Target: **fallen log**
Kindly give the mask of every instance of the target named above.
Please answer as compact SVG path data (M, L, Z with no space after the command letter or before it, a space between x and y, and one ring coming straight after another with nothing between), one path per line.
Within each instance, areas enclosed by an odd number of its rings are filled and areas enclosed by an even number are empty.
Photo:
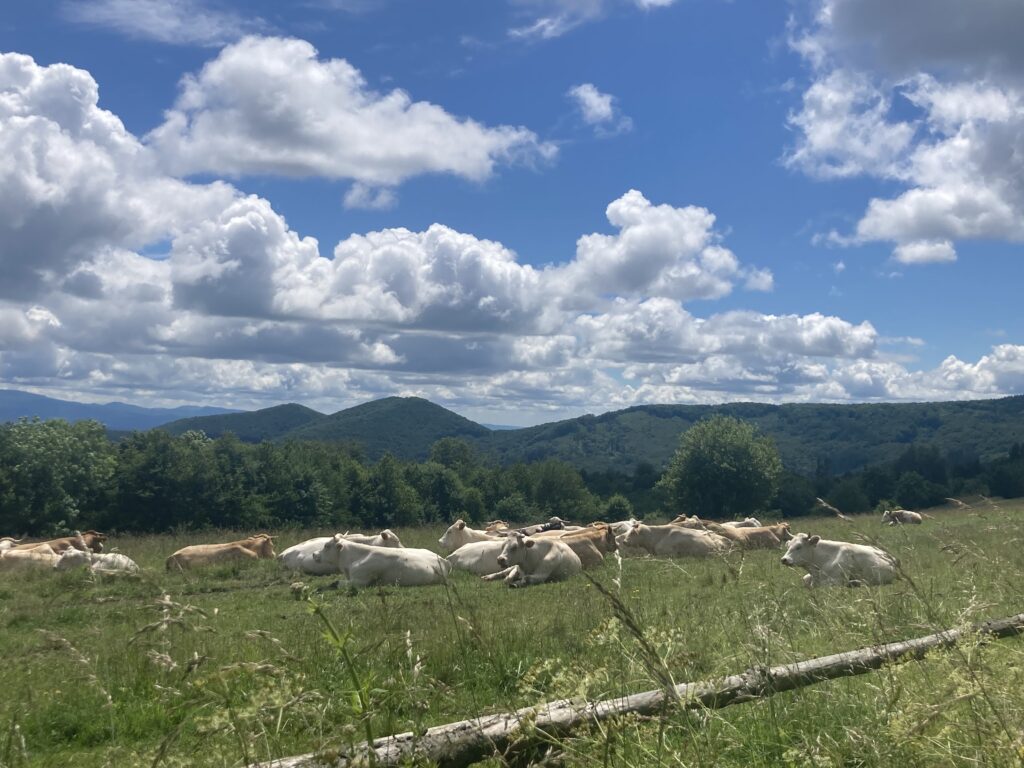
M450 768L461 768L503 752L514 743L526 738L546 742L564 735L579 726L628 714L651 715L665 711L666 706L687 709L721 708L832 679L868 673L890 662L921 658L930 649L953 646L966 636L977 634L1000 638L1024 632L1024 613L1012 617L983 622L964 629L951 629L919 638L860 649L769 668L754 668L716 682L695 682L680 684L669 690L659 689L592 703L569 700L559 700L507 713L489 715L431 728L419 735L409 732L377 739L370 745L364 742L346 750L329 751L285 758L258 765L262 768L347 768L351 766L399 766L415 758Z

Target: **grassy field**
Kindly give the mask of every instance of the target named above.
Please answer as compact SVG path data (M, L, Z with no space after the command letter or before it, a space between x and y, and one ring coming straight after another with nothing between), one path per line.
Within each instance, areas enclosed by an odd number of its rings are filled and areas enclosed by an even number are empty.
M110 543L144 567L142 578L92 578L86 573L0 574L0 766L230 766L314 750L573 695L593 699L658 687L635 638L615 617L607 600L583 578L516 591L457 572L447 587L348 590L330 577L293 576L271 561L181 574L164 571L164 558L184 544L226 539L222 533L118 539ZM713 560L611 560L593 574L625 603L676 683L916 636L970 622L1024 611L1024 501L977 505L966 511L936 510L923 527L883 528L876 517L799 520L793 528L847 541L867 536L896 555L909 578L882 588L807 590L799 584L803 572L782 567L778 552L735 553ZM560 744L566 765L817 766L1020 765L1024 744L1024 641L1012 639L928 654L925 660L699 715L669 714L659 721L626 719ZM440 529L398 530L405 545L435 548ZM325 532L291 531L278 533L278 549ZM343 649L330 639L325 618L344 639Z

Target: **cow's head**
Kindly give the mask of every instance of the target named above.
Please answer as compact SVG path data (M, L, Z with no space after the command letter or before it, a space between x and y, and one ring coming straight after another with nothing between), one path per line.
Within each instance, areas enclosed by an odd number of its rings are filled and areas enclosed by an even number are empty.
M498 565L503 569L511 565L517 565L521 564L527 551L536 545L536 541L518 532L507 536L501 551L497 558Z
M275 552L273 546L273 537L265 533L260 533L250 537L251 547L256 553L259 558L264 559L275 559Z
M385 529L380 531L379 535L382 545L386 547L399 548L403 546L397 535L389 529Z
M797 566L805 564L812 561L814 548L820 542L820 536L816 535L811 536L805 533L798 533L790 540L786 551L781 560L782 564L789 566Z
M462 519L458 519L447 529L442 537L438 541L438 543L444 550L451 551L458 548L464 542L461 534L466 528L466 524Z
M791 532L789 523L784 522L779 524L776 528L776 534L782 543L792 540L794 538Z

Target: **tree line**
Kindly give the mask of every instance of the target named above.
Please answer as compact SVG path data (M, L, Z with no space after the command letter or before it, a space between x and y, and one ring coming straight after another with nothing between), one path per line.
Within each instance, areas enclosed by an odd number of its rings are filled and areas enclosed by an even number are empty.
M631 473L585 473L558 459L501 466L485 461L463 439L445 438L435 443L426 462L401 461L389 454L368 463L358 446L302 441L246 444L229 434L213 440L197 430L174 436L160 430L132 433L113 443L100 423L26 420L0 425L0 535L43 535L88 527L112 531L154 532L209 527L252 529L289 526L369 529L449 522L458 517L477 523L496 518L513 522L543 519L553 515L572 521L686 513L721 519L762 512L771 518L810 515L819 496L845 512L869 511L881 504L919 509L942 501L945 497L982 493L1004 496L1024 496L1024 445L1016 443L1007 456L987 464L967 455L945 455L929 445L911 445L895 462L840 476L833 475L823 457L813 478L785 472L773 443L744 421L716 415L683 432L675 455L664 472L642 463Z

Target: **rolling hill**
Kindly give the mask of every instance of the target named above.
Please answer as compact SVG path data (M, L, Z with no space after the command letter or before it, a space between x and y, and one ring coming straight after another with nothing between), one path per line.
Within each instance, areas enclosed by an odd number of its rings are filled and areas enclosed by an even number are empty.
M246 441L293 439L361 443L368 459L375 460L388 451L402 459L423 460L436 440L449 436L467 439L483 455L502 464L558 459L585 470L632 472L638 463L648 463L660 470L675 451L680 434L695 423L716 413L748 420L774 439L788 470L811 476L821 462L836 474L857 470L867 465L895 460L911 443L930 443L946 454L992 458L1005 453L1015 442L1024 442L1024 395L999 399L959 402L830 405L816 404L775 405L740 403L711 406L650 405L519 429L491 430L424 399L392 397L370 402L326 416L298 405L279 406L255 412L182 420L163 427L177 435L188 429L201 429L213 437L230 430Z
M146 430L168 422L186 417L202 417L236 412L230 409L210 407L184 406L173 408L148 408L117 402L102 404L82 403L62 400L11 389L0 389L0 422L15 421L20 418L61 419L71 422L94 420L101 422L111 431Z
M214 438L230 432L245 442L259 442L265 440L275 440L294 430L326 417L313 409L297 404L285 404L255 411L182 419L165 424L161 428L177 436L189 430L200 430Z
M414 397L390 397L359 405L313 421L281 436L286 439L359 443L364 448L367 458L374 461L388 451L401 458L422 460L426 458L433 443L444 437L460 437L470 439L484 439L492 433L487 428L427 400Z
M819 461L827 462L832 473L850 472L871 464L895 460L912 442L932 443L944 453L992 457L1006 452L1016 442L1024 442L1024 395L998 399L958 402L879 404L801 404L775 405L740 403L711 406L649 405L506 432L494 432L478 445L501 463L557 458L589 471L619 470L630 471L641 461L661 468L677 448L679 435L693 424L716 413L750 421L775 440L786 468L806 476L814 473Z

